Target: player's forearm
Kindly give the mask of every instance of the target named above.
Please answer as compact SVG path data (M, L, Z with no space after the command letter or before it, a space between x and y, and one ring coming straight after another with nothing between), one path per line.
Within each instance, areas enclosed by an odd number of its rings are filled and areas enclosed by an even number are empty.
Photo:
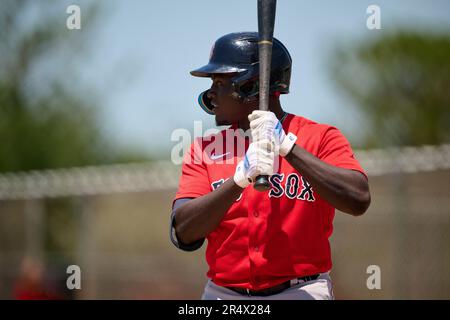
M222 220L224 216L233 203L238 199L243 189L236 185L231 177L217 189L203 196L191 200L183 205L175 211L175 228L178 237L183 243L188 244L205 237L210 233L215 230Z
M370 204L370 193L367 179L360 173L356 171L336 167L328 164L322 161L296 144L289 154L285 158L311 185L320 196L334 207L343 212L357 216L362 214L366 211Z

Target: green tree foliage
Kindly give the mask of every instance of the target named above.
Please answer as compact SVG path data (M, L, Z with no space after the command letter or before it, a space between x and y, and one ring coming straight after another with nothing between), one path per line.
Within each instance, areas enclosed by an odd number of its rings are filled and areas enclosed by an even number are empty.
M367 124L367 135L364 143L365 147L376 147L410 145L437 144L450 142L450 34L440 34L405 32L397 32L382 36L373 41L365 41L351 46L338 48L332 64L332 74L339 88L343 89L361 111Z
M78 66L89 59L87 49L99 9L94 2L82 2L82 30L71 31L66 28L66 7L68 3L64 1L40 0L1 0L0 5L0 172L33 170L145 160L148 160L137 151L134 155L127 150L122 150L110 143L99 128L99 99L91 90L84 87L78 72ZM69 199L44 199L45 248L49 253L67 252L75 252L79 235L75 234L79 210ZM17 233L16 229L10 228L11 223L8 217L0 217L4 233ZM19 236L17 242L22 240Z
M67 17L65 4L52 1L4 0L0 6L0 171L12 171L53 168L108 163L129 158L125 153L115 149L102 135L98 127L98 103L93 95L83 88L77 76L77 62L86 59L84 47L94 25L97 8L91 4L82 5L83 29L76 31L71 31L66 28L65 21ZM78 90L70 90L68 83ZM143 158L138 156L134 160Z

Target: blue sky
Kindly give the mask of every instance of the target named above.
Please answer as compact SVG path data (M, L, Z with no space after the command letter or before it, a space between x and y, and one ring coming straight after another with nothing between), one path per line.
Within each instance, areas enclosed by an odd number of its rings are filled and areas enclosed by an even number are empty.
M90 41L91 57L80 66L84 84L96 91L102 102L101 117L101 126L113 141L128 147L140 149L150 153L161 153L162 158L168 158L167 152L175 143L170 141L170 133L176 128L184 127L192 131L194 120L203 120L204 130L214 126L213 118L202 111L196 104L197 94L210 86L210 80L190 76L188 71L207 63L211 46L216 39L225 34L237 31L257 31L256 0L208 1L204 0L182 1L109 0L103 2L104 11L100 14L97 29ZM358 141L358 132L365 126L356 108L335 88L329 76L327 65L336 44L355 41L367 41L399 27L414 29L450 29L450 0L434 1L367 1L363 0L329 1L309 1L279 0L277 8L275 34L288 48L293 59L293 69L290 94L282 97L282 104L285 110L317 121L336 125L354 142ZM370 30L366 28L366 8L372 4L380 5L382 30Z

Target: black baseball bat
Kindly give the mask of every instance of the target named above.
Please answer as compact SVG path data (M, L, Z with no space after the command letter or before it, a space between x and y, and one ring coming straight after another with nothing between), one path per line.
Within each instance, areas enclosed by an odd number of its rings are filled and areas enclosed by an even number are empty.
M259 40L258 44L259 50L259 109L265 111L269 111L269 97L270 75L271 66L272 46L276 8L276 0L258 0L258 26ZM271 187L268 175L258 175L255 180L254 188L259 191L268 191Z

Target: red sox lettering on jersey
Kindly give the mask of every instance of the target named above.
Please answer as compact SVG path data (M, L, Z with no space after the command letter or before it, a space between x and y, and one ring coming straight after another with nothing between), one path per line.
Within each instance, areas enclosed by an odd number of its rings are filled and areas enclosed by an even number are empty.
M277 169L270 178L271 190L264 192L258 192L251 186L245 188L241 195L229 209L217 229L210 233L207 238L208 242L206 257L209 267L207 275L216 285L249 288L259 290L267 288L302 275L310 275L329 271L332 266L330 247L328 239L332 234L335 209L319 195L304 177L283 158L279 156ZM214 139L204 139L193 143L183 162L180 184L175 199L200 197L216 189L228 179L233 177L237 164L243 157L248 146L248 138L244 148L239 149L235 144L231 150L225 147L220 151L207 149ZM288 114L282 125L285 132L292 132L298 137L297 144L323 161L338 167L360 171L365 174L355 157L349 143L339 130L332 126L316 123L303 117ZM196 142L202 155L202 161L194 161ZM225 130L215 136L224 138ZM231 142L224 139L226 145Z

